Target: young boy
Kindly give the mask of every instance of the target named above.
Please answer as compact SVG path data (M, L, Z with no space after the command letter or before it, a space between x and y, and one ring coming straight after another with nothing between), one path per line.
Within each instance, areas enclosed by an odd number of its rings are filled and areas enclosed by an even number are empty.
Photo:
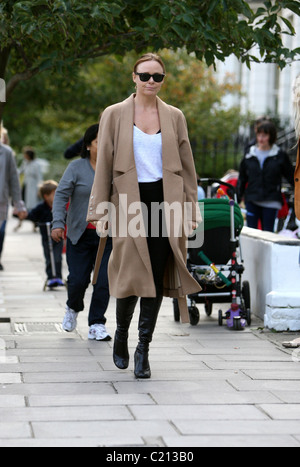
M51 288L64 286L65 285L62 279L62 260L63 242L57 243L51 240L53 247L56 275L53 274L51 260L49 244L49 238L47 228L47 223L52 223L53 218L52 215L52 210L55 193L59 183L51 180L45 182L40 186L39 195L44 201L38 205L28 213L26 219L31 221L39 225L42 238L42 242L46 263L47 283L47 287Z

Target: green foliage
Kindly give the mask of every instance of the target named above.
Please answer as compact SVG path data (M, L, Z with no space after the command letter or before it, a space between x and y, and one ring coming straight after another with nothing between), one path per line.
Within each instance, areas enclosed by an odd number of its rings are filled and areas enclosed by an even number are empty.
M199 60L206 60L208 65L214 64L216 59L223 60L233 53L243 61L249 63L253 60L251 50L255 44L259 44L262 60L269 62L275 62L282 66L289 60L293 60L298 52L284 48L282 42L282 34L295 34L294 28L283 13L284 8L300 15L299 1L283 0L266 1L255 13L244 0L165 0L150 0L146 2L139 0L116 0L112 1L90 0L32 0L22 1L2 0L0 7L0 42L2 50L8 48L10 52L9 70L13 75L22 73L30 77L36 73L53 67L62 72L83 60L108 54L124 54L131 49L139 52L150 46L154 49L186 47L189 53L194 52Z
M50 160L57 173L62 170L61 163L66 147L80 138L88 127L98 121L99 115L106 107L128 97L135 89L131 76L134 64L138 56L135 52L125 54L124 59L114 56L106 56L96 61L90 61L77 72L63 77L46 72L42 75L38 75L28 82L21 83L12 96L10 105L7 109L4 122L8 128L15 151L20 152L24 145L30 145L35 147L40 157ZM192 142L198 170L203 173L203 159L207 156L207 170L212 170L213 159L209 156L213 151L216 139L220 143L236 134L241 123L241 119L239 109L226 109L222 103L224 97L228 94L240 93L240 88L235 84L233 76L228 76L224 83L216 83L214 70L184 51L175 52L164 50L160 52L166 64L167 78L159 96L168 103L182 109L187 118L190 136ZM202 145L205 140L205 149ZM220 173L224 172L221 166Z
M146 50L156 50L167 49L175 51L184 48L189 54L193 53L198 60L214 66L217 60L223 61L232 54L250 67L252 62L276 63L282 68L288 63L299 58L300 49L290 50L284 46L283 35L295 35L294 27L287 18L290 11L300 16L300 0L275 0L262 2L262 6L254 11L245 0L136 0L0 0L0 77L6 80L7 104L0 104L0 121L5 108L7 113L4 120L12 124L14 135L19 129L18 144L23 134L24 144L35 140L37 134L48 134L48 139L57 139L52 152L60 154L66 141L79 136L87 125L95 122L99 112L106 104L120 100L131 92L128 79L122 82L117 74L118 67L114 61L110 62L111 70L106 76L111 80L110 88L100 77L104 61L96 65L93 72L89 61L102 57L129 57L128 52L134 51L138 54ZM193 119L205 121L211 132L210 121L219 101L210 108L208 92L206 114L203 102L191 111L184 106L192 129L194 124ZM260 59L253 55L254 45L259 47ZM15 95L18 86L24 92L16 100ZM81 86L91 75L90 87ZM27 118L25 126L28 130L26 135L24 129L24 114Z

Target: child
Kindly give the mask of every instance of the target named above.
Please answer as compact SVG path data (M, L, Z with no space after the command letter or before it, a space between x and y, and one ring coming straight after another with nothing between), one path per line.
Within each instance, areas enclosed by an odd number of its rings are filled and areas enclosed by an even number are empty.
M39 195L44 201L38 205L28 213L26 219L31 221L39 225L42 238L42 242L46 263L47 283L47 287L51 288L64 286L65 285L62 279L62 260L63 242L57 243L52 241L56 273L54 278L53 276L49 244L49 240L46 223L52 223L52 210L55 193L58 186L57 182L50 180L45 182L40 186Z

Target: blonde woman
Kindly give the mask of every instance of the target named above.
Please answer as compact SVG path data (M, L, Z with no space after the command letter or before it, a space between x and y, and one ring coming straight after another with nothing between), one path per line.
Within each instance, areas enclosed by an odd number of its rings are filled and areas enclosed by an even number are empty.
M159 56L152 54L146 54L139 59L134 67L132 77L137 92L124 101L105 110L100 123L98 158L95 179L90 201L88 216L88 222L98 222L99 231L105 232L107 221L100 208L111 202L116 208L116 225L112 225L113 234L113 250L109 264L109 275L110 293L117 298L117 327L114 346L114 362L119 369L126 369L129 364L129 357L127 341L129 328L138 299L142 298L139 325L139 342L135 355L135 377L140 378L151 378L151 373L148 356L150 343L152 339L164 295L179 298L183 312L183 321L188 321L187 307L183 305L183 297L188 294L199 291L199 287L188 271L186 265L186 238L184 233L176 238L171 228L166 235L165 220L164 215L155 227L156 235L151 232L155 221L151 206L164 202L170 205L177 202L182 209L185 200L192 205L192 212L190 225L191 233L200 219L197 198L197 178L185 118L181 111L166 104L157 97L165 81L166 71L164 64ZM141 231L145 231L145 235L135 235L131 233L137 206L141 206L141 201L146 210L143 214ZM125 226L120 225L119 220L126 210ZM126 235L119 233L126 226ZM124 209L124 198L127 204ZM135 212L130 210L135 206Z
M295 81L294 90L294 108L295 122L295 126L297 141L300 142L300 73ZM295 207L296 217L300 220L300 145L298 145L298 153L296 166L295 177Z
M295 119L295 125L296 135L298 143L300 143L300 73L295 82L293 90L294 113ZM296 167L295 174L295 208L296 216L300 221L300 144L298 144L298 151ZM286 348L300 348L300 338L291 341L283 342L283 346Z

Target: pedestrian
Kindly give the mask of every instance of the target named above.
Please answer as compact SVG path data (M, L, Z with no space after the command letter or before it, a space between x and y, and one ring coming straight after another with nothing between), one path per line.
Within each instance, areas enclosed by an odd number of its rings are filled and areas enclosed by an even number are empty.
M65 285L62 279L62 260L63 242L58 243L53 241L53 251L55 266L55 270L54 272L51 260L51 254L49 244L49 240L47 224L52 224L53 218L52 211L55 193L58 186L57 182L53 180L48 180L41 185L39 191L39 197L44 200L28 213L25 219L32 221L35 224L39 225L46 265L47 283L47 287L51 288L58 287L62 287Z
M257 141L257 131L259 126L263 123L272 120L267 116L259 116L254 122L254 137L249 141L247 143L244 148L244 155L247 155L249 152L252 146L256 145Z
M151 234L155 215L150 210L164 201L169 206L176 202L182 211L185 200L193 207L190 219L190 234L196 226L201 217L197 200L197 177L185 119L181 111L164 103L157 96L165 80L166 71L164 64L159 56L152 54L145 54L135 64L132 78L136 86L136 92L124 101L106 109L102 116L99 134L100 141L96 176L90 200L88 218L89 222L98 222L98 229L105 236L107 229L106 217L100 211L102 206L111 201L116 208L116 223L112 219L111 227L114 232L112 255L109 264L109 281L111 294L117 298L117 307L116 312L117 326L114 345L114 362L118 368L125 369L129 366L128 339L128 332L138 298L142 297L139 324L139 341L135 354L135 377L140 378L150 378L149 350L164 295L170 297L179 298L183 320L188 321L188 311L184 295L199 291L199 286L187 270L186 263L187 254L185 233L176 236L170 224L167 234L165 229L166 217L162 216L159 226L155 225L156 235ZM132 213L136 206L144 215L139 220L141 235L131 233L135 219ZM118 219L126 210L126 236L121 231L124 226ZM126 198L127 206L119 206Z
M67 261L69 270L68 285L68 298L65 316L63 322L63 329L68 332L75 331L77 324L78 313L84 310L84 299L86 291L89 285L98 250L99 240L95 227L91 224L86 222L86 214L95 174L97 155L97 139L99 124L90 127L86 131L80 159L70 163L61 180L55 195L53 210L53 224L52 237L54 241L59 242L64 239L65 225L65 218L67 225ZM105 327L106 321L105 315L109 302L109 291L107 273L107 266L112 244L111 238L109 238L105 249L103 261L98 279L94 287L89 314L89 324L90 328L88 338L92 340L103 341L112 340ZM70 200L70 205L67 212L66 206Z
M8 133L8 130L6 128L5 129L1 123L1 140L2 144L9 146L10 145L10 141Z
M296 79L294 84L293 93L294 111L296 136L298 145L298 149L296 166L295 175L295 211L297 219L300 220L300 73ZM295 349L300 347L300 337L292 341L283 342L283 346L286 348L291 348Z
M3 249L5 234L5 230L8 212L9 200L12 198L15 209L19 216L21 217L26 215L26 209L23 201L22 200L20 184L15 160L12 149L8 146L2 144L0 139L0 271L3 271L3 266L1 262L1 257Z
M296 166L295 175L295 210L297 219L300 220L300 73L296 79L294 86L294 104L295 126L296 136L298 145L298 149Z
M24 176L24 183L23 187L24 199L26 207L28 211L33 209L38 204L39 200L39 187L43 179L40 164L36 159L36 155L34 150L29 147L25 147L23 150L24 161L23 162L20 169L20 174Z
M283 176L293 187L294 183L294 169L287 154L280 149L276 144L277 138L277 132L276 127L273 122L268 121L264 121L257 127L257 144L251 147L249 151L241 162L239 174L238 191L239 199L242 200L244 196L247 210L247 223L248 227L256 229L258 228L259 221L261 221L263 230L273 232L278 210L280 210L283 204L282 193L281 194Z

